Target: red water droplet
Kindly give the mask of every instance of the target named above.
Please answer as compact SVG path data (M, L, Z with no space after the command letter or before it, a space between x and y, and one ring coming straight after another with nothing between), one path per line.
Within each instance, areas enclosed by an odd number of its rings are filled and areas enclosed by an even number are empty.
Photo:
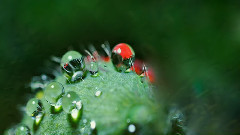
M111 58L114 65L118 71L123 72L129 72L129 69L131 69L134 63L135 58L135 54L132 48L128 45L124 43L121 43L117 45L113 48Z
M116 45L113 50L113 53L116 53L122 56L123 59L127 59L133 57L134 53L130 46L129 45L124 43L119 43L121 44Z
M138 59L136 59L134 63L134 67L131 68L132 72L134 70L137 74L141 76L145 76L148 77L150 82L153 83L155 81L155 77L154 72L152 68L148 66L149 67L145 68L143 67L145 66L143 61Z

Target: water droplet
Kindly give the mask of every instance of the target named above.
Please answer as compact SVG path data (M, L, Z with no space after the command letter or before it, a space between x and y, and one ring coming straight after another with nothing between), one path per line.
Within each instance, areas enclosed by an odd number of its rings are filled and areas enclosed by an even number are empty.
M98 70L98 66L97 62L91 62L90 65L89 72L90 72L92 76L97 76L98 72L99 68Z
M77 81L81 79L85 76L86 71L85 70L85 63L83 59L83 56L79 53L75 51L70 51L63 55L63 56L61 60L61 66L63 70L66 74L67 78L73 82Z
M63 96L62 101L62 106L64 111L68 113L70 113L74 110L75 111L77 111L73 109L81 110L82 106L82 104L80 98L75 92L71 91L67 93L67 94Z
M148 81L151 81L149 82L154 83L155 79L155 78L152 68L148 67L147 66L143 64L142 71L143 71L142 74L139 75L142 77L146 77Z
M46 86L44 93L45 99L53 106L61 106L61 102L60 104L59 100L62 96L64 93L64 88L62 84L58 82L55 81L50 83Z
M88 55L89 56L85 57L85 61L87 69L88 69L92 76L98 76L98 69L99 71L98 66L98 62L97 64L98 59L97 59L99 55L98 54L95 50L95 55L96 55L95 57L93 53L93 56L89 51L85 50L85 51Z
M43 113L43 109L42 104L40 100L36 98L33 98L29 100L26 106L26 113L34 119L37 120L35 119L40 119L40 121L42 117L44 112Z
M136 129L135 125L131 124L128 126L128 130L130 133L134 133L136 130Z
M96 122L94 121L87 121L85 118L85 123L83 120L83 126L80 130L81 134L86 135L96 135L97 134L96 127Z
M133 65L135 58L135 54L132 48L128 45L124 43L121 43L117 45L113 48L112 53L112 57L111 55L112 61L114 65L118 71L124 71L122 72L130 71L130 69Z
M97 92L96 90L95 96L98 97L103 93L99 90Z
M134 62L134 66L132 67L135 67L130 70L134 70L139 76L140 74L140 77L147 77L147 78L152 84L155 80L154 72L152 68L144 64L144 62L140 60L136 59Z
M92 130L96 128L96 123L93 119L90 123L90 126Z
M21 124L23 125L18 126L15 130L15 135L30 135L30 131L29 127L26 127L28 126Z

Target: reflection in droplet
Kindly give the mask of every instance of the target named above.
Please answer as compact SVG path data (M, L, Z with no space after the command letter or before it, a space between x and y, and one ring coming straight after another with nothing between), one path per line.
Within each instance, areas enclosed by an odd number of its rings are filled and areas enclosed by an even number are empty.
M79 110L78 109L74 109L71 111L71 115L74 120L76 120L78 118L79 114Z
M78 72L74 72L72 76L71 81L74 82L78 80L82 79L82 78L84 74L84 72L82 71L76 71Z
M62 108L62 98L60 98L56 104L54 106L55 112L59 112Z
M91 129L95 129L96 127L96 123L93 119L90 123L90 125Z

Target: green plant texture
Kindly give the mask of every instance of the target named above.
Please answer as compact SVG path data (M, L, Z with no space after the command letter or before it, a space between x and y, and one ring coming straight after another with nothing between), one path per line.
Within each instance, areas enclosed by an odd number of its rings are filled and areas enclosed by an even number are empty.
M37 98L40 100L41 106L41 116L39 119L33 118L25 113L21 123L20 123L6 131L4 135L10 135L14 134L19 135L33 134L40 135L91 135L89 134L98 135L105 135L136 134L140 135L155 134L184 134L182 124L182 119L179 112L173 110L169 115L166 112L164 106L155 95L157 88L152 84L151 84L146 76L141 76L132 71L128 72L120 72L116 69L111 60L107 62L100 59L97 63L98 71L96 75L92 75L87 69L85 72L84 77L76 81L71 81L66 73L60 73L55 79L48 82L48 86L39 91L37 93L34 98L25 108L26 112L31 113L34 109L38 111L33 113L35 114L39 111L36 106ZM76 93L76 97L80 99L81 106L79 108L78 113L74 115L66 111L65 107L67 103L66 98L69 92ZM52 83L55 87L54 91L49 92L50 86ZM35 104L30 110L28 107L32 102ZM63 100L60 105L56 106L58 100ZM54 106L47 101L55 102ZM57 98L50 98L54 96Z

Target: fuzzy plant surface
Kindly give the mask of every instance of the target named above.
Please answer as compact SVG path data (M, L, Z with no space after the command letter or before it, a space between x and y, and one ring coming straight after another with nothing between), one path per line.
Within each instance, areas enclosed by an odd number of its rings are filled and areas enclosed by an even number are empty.
M85 63L77 69L82 72L77 79L71 80L74 74L68 74L65 72L58 73L54 80L44 82L42 89L35 94L34 99L39 101L37 108L30 108L30 112L34 112L33 116L28 115L29 109L28 105L26 103L25 113L21 122L15 126L9 129L5 133L5 135L24 135L28 134L45 135L122 135L132 134L143 135L157 134L158 135L172 134L184 135L182 120L183 122L182 114L176 110L173 110L168 114L164 106L156 97L155 91L158 89L150 82L147 76L137 74L134 70L126 71L119 71L115 63L113 58L109 60L98 59L91 60L90 64L86 61L87 56L81 56L86 59L80 62ZM55 106L49 102L49 96L55 97L54 95L50 95L46 90L51 82L58 82L62 87L58 97L55 96L56 102ZM80 106L76 109L75 113L72 109L69 113L65 108L70 107L65 99L69 96L69 92L75 93L80 102L79 101ZM96 64L96 72L91 72L92 64ZM67 65L61 65L61 68L66 68ZM128 67L125 62L124 67ZM34 115L38 115L40 117L34 117Z

